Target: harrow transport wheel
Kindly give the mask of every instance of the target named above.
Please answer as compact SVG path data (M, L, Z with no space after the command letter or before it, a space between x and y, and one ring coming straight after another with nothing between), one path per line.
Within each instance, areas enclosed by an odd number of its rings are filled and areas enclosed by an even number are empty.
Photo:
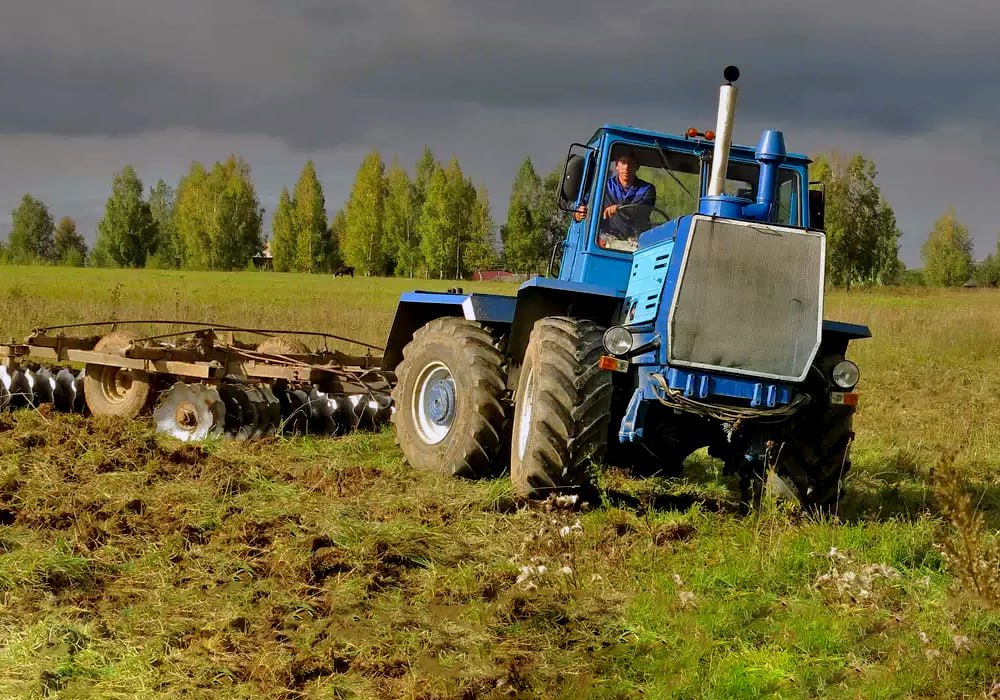
M142 371L88 363L85 368L84 395L88 407L95 416L117 416L131 418L139 416L147 407L152 399L151 378L147 373ZM130 331L115 331L101 338L94 347L94 352L116 353L121 354L137 336Z
M828 509L836 506L842 493L843 480L851 468L849 450L854 437L853 426L854 406L831 405L818 414L812 413L802 421L797 421L791 433L785 440L778 455L776 474L793 492L803 506Z
M414 333L413 339L403 350L403 360L396 370L397 384L393 392L396 410L392 417L398 442L408 463L416 468L471 478L487 476L495 472L506 444L507 411L503 401L505 389L503 358L495 346L493 336L481 324L454 317L433 319Z
M599 369L598 363L603 347L602 342L603 328L592 321L562 317L547 317L536 322L532 331L517 387L511 451L511 478L516 492L523 497L544 498L551 493L571 491L587 495L593 489L591 468L605 458L612 400L612 382L610 373Z
M296 337L283 335L269 337L256 346L256 352L274 355L309 355L310 351L306 345Z

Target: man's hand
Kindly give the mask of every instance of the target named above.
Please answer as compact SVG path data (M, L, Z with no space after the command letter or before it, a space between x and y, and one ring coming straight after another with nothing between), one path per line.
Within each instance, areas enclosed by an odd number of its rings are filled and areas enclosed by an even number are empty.
M576 209L577 210L573 213L573 217L576 222L580 222L585 218L587 211L586 205L582 204Z
M604 209L602 217L606 219L614 216L618 209L618 205L612 204Z

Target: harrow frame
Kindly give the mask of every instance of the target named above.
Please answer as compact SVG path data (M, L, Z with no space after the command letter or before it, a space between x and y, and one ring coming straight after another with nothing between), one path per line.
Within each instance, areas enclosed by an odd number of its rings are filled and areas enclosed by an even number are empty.
M112 320L36 328L22 343L12 342L0 345L0 365L9 377L16 372L37 371L40 365L51 370L50 376L71 364L92 368L116 368L140 375L160 388L185 383L215 388L227 384L312 393L313 399L306 404L309 411L317 400L331 402L324 415L329 416L338 399L354 397L352 405L356 408L360 400L377 399L383 413L395 381L394 373L381 370L383 355L371 353L382 348L353 339L326 333L290 330L260 329L200 322L153 320ZM314 336L323 338L323 349L305 354L258 350L258 345L238 339L236 334L250 334L268 337ZM182 330L133 338L120 352L96 349L102 337L129 327L182 326ZM352 354L329 348L329 339L365 347L365 354ZM67 335L66 330L106 327L102 335ZM368 421L374 427L383 422L383 415ZM355 429L361 421L355 417L348 421ZM354 411L361 417L363 409Z

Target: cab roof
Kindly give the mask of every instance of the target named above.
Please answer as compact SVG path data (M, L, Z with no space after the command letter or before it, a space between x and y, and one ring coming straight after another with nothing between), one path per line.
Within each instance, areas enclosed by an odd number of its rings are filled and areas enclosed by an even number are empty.
M703 139L691 139L681 136L647 130L631 126L608 124L601 126L598 132L603 131L616 137L642 141L658 141L668 143L677 148L695 150L700 146L709 147L714 147L714 142ZM731 154L751 160L755 158L756 147L733 143L731 147ZM807 165L812 162L810 158L803 154L788 152L786 156L786 162L792 164Z

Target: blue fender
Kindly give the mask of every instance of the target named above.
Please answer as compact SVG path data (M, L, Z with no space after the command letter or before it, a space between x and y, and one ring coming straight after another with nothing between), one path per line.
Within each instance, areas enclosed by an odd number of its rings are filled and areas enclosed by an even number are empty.
M411 339L415 331L435 318L450 316L502 326L511 324L515 314L516 297L502 295L428 292L422 291L402 293L393 319L383 356L382 370L393 371L402 359L402 350Z
M850 341L868 338L872 337L870 329L864 325L828 320L824 320L822 324L821 347L818 356L837 353L846 355L847 347Z
M559 315L586 318L608 326L619 311L623 293L602 287L557 279L535 277L519 287L517 296L416 291L402 294L393 319L383 356L382 370L393 371L402 359L402 350L412 338L415 331L433 319L446 316L459 317L488 324L509 333L506 354L518 363L523 357L535 321L546 316Z

